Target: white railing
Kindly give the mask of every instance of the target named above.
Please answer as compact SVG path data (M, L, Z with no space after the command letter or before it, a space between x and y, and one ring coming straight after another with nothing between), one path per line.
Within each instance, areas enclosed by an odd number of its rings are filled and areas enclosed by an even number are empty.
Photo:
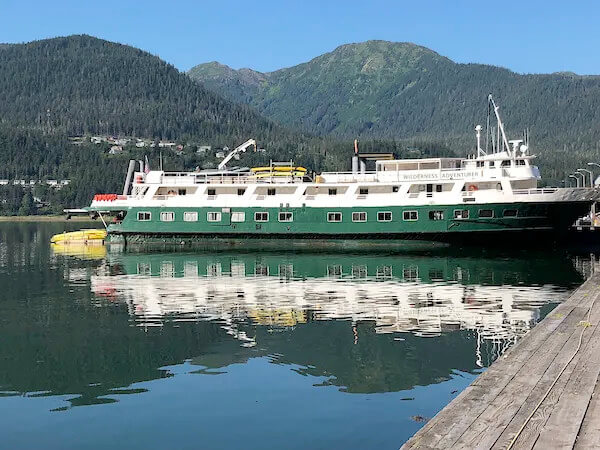
M517 189L513 190L513 194L516 195L529 195L550 194L554 193L559 189L557 188L534 188L530 189Z
M183 172L170 172L162 174L158 184L180 185L201 184L247 184L266 183L270 184L279 183L283 183L287 184L294 183L303 183L302 177L286 176L274 176L261 178L243 173L237 174L208 174Z

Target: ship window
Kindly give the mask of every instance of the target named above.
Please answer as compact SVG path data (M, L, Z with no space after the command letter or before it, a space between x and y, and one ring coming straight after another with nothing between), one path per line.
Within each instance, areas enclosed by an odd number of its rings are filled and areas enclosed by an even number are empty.
M138 212L137 216L137 220L140 221L150 221L151 219L151 213L149 212Z
M184 216L183 217L184 221L189 222L194 222L198 221L198 213L196 212L184 212Z
M342 275L342 266L340 265L329 265L331 266L327 266L327 273L328 277L340 278Z
M362 195L368 195L369 190L367 189L369 188L360 188L359 190L359 194Z
M526 164L525 160L521 159L517 159L519 160L516 160L516 165L519 166L525 166Z
M366 222L367 220L367 213L365 212L353 212L352 215L352 221L355 222Z
M378 212L377 215L377 220L380 222L388 222L392 221L392 212L388 211L384 211L382 212Z
M207 221L210 222L220 222L221 220L221 212L208 212L207 215Z
M279 212L279 216L278 218L279 222L292 222L293 220L293 213L291 212Z
M476 163L476 167L479 168L485 167L484 166L484 161L477 161Z
M489 209L482 209L484 210L479 210L479 217L482 218L493 218L494 216L494 211Z
M514 209L508 209L503 211L503 216L506 217L517 217L518 213L518 211Z
M493 161L489 161L489 166L490 168L494 168L495 166L495 162Z
M392 188L392 192L396 193L399 192L399 186L393 186Z
M404 211L403 214L403 220L408 221L414 221L418 220L418 212L416 211Z
M269 219L269 213L267 212L256 212L254 216L255 223L256 222L267 222Z
M509 160L503 160L501 163L501 167L507 167L511 166L511 161Z
M215 196L216 194L216 189L212 188L208 189L207 190L207 195L210 196Z
M161 212L160 215L160 220L164 222L170 222L174 221L174 212Z
M443 188L443 186L441 185L436 185L436 192L442 192Z
M463 209L459 210L454 210L454 219L468 219L469 217L469 210Z
M328 193L330 196L334 196L337 195L337 189L335 188L329 188Z
M237 189L237 195L240 196L244 195L245 191L245 188L240 188L242 189Z
M231 222L245 222L245 212L232 212L231 215Z
M429 219L435 221L444 219L444 211L441 211L437 210L435 211L429 211Z
M276 195L276 189L274 188L268 188L267 190L267 194L268 196L272 196Z
M328 212L327 215L327 221L330 222L341 222L342 220L342 213L340 212Z

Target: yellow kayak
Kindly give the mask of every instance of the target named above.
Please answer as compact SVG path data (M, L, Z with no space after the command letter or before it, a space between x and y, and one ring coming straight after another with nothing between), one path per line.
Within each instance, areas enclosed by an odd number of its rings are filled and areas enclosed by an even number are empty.
M78 243L90 241L100 241L105 239L107 235L106 229L84 229L77 231L69 232L65 232L55 235L51 237L51 243L60 243L67 244L71 242L78 242Z
M254 174L253 176L257 178L279 177L291 177L289 176L298 177L303 177L305 174L305 172L301 172L297 171L298 172L259 172Z
M299 172L306 173L307 169L303 167L300 166L296 167L287 166L279 167L270 167L266 166L268 167L257 167L251 168L251 171L256 173L257 172Z

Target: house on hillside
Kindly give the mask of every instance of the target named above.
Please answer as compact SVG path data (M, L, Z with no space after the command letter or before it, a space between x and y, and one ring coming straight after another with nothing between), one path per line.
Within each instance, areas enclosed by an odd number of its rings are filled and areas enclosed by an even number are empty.
M211 152L212 147L209 145L202 145L197 147L196 154L205 154L209 152Z
M169 148L177 146L175 142L170 142L160 141L158 145L161 148Z
M146 144L143 140L139 139L138 139L135 145L138 148L142 148L146 146Z
M110 148L109 153L110 154L115 155L124 153L123 152L123 150L122 146L116 145L114 145Z
M90 142L94 144L100 144L107 141L106 137L98 136L91 136L90 138Z
M215 157L219 159L223 159L225 157L225 153L222 151L220 151L215 153Z

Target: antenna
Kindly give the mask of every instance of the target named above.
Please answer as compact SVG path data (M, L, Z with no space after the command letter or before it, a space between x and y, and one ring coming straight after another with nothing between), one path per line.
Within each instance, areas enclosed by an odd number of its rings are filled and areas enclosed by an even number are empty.
M481 148L481 129L482 129L481 125L477 125L475 128L476 133L477 147L477 156L484 156L485 154Z

